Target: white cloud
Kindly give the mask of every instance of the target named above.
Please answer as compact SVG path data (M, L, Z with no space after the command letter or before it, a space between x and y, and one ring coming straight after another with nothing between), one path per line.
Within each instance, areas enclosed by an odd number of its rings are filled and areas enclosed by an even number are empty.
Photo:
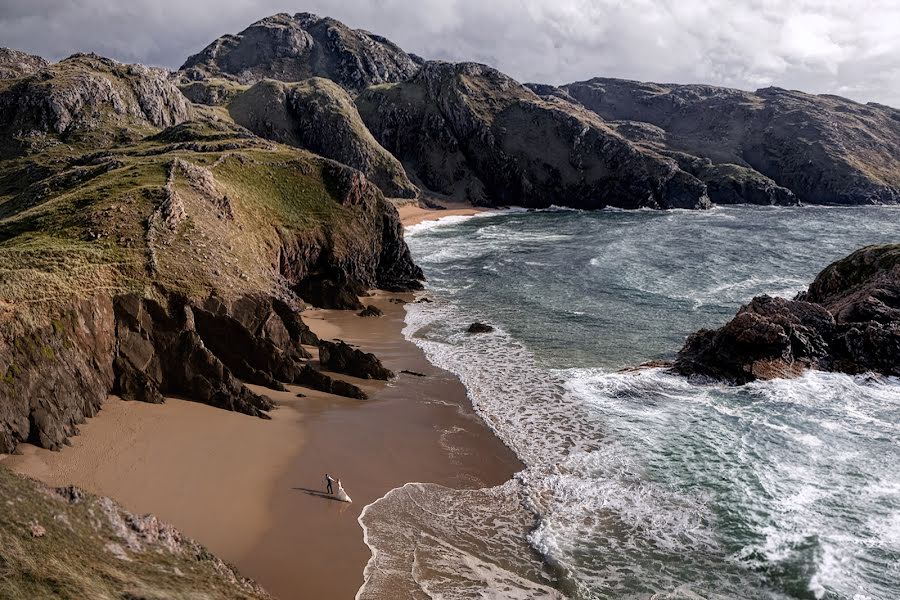
M130 0L6 0L0 8L0 42L57 59L78 50L91 50L120 59L177 67L183 59L223 33L239 31L256 19L276 12L306 10L330 16L389 37L408 50L429 58L485 61L523 81L562 83L601 75L668 82L700 82L751 89L767 85L843 94L862 101L878 101L900 107L900 2L893 0L633 0L309 0L302 5L278 0Z

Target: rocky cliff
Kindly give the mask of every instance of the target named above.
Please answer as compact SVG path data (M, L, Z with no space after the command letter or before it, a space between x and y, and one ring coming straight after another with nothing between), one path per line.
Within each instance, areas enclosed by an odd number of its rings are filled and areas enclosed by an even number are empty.
M414 180L432 192L485 205L513 204L530 207L544 207L554 204L590 209L611 206L627 208L702 208L709 205L704 183L680 168L675 160L629 142L591 112L570 103L546 101L526 87L490 67L472 63L427 62L411 81L370 87L356 99L361 117L380 143L401 160Z
M2 126L11 139L0 162L0 437L0 453L12 451L21 440L57 450L86 418L96 413L109 391L130 399L157 402L167 393L262 417L272 403L243 386L244 380L279 389L283 383L300 383L359 397L360 391L315 371L302 345L319 343L296 314L304 300L340 308L360 306L356 295L374 286L398 291L419 287L422 274L411 259L395 209L361 172L310 153L263 140L215 113L191 106L169 80L153 71L90 56L75 56L29 76L4 81L0 90Z
M363 130L368 129L380 145L401 162L410 180L428 195L489 205L603 207L703 208L711 203L746 203L779 205L895 203L900 201L900 112L889 107L771 88L753 93L701 85L664 85L600 78L559 87L537 84L523 86L486 65L424 62L376 35L351 29L334 20L307 14L279 14L259 21L240 34L224 36L187 61L181 70L182 88L193 100L213 105L236 101L241 86L266 78L304 84L282 120L246 111L257 102L246 96L240 113L254 132L280 140L291 138L299 145L364 170L390 195L410 197L412 189L396 166L369 141ZM331 80L354 96L363 128L345 102L321 83L306 82L311 76ZM314 125L321 119L343 142L329 145ZM254 93L282 94L270 84Z
M358 91L370 85L405 80L418 70L419 62L387 39L365 31L352 29L334 19L324 18L308 13L289 14L283 13L260 20L238 34L221 36L199 53L187 59L180 69L185 78L192 80L206 79L212 76L226 77L246 83L253 83L265 78L291 82L313 77L327 78L352 91Z
M857 374L869 371L895 376L900 375L900 245L866 247L829 266L818 275L807 291L792 300L763 296L755 298L738 312L736 317L720 329L699 331L688 338L675 363L675 371L687 375L700 375L737 383L744 383L758 379L795 376L810 368Z
M212 555L205 548L151 515L138 516L128 512L108 498L97 497L72 487L55 489L15 474L0 466L0 496L3 500L3 509L0 513L0 541L2 545L2 576L0 580L0 597L9 599L42 598L214 598L222 600L261 600L271 598L257 584L240 576L234 569Z
M311 78L298 83L287 84L271 80L264 81L237 95L228 105L229 113L236 122L262 137L306 149L360 170L389 197L414 198L418 191L408 178L401 163L376 141L363 122L349 94L332 81L321 78Z
M742 176L747 193L734 193L733 185L724 195L716 192L718 177L711 179L698 175L709 184L711 199L716 202L789 203L795 198L809 204L863 204L900 202L900 110L872 103L862 104L832 95L816 95L776 88L767 88L751 92L701 85L657 84L602 78L562 86L560 91L613 124L625 137L664 153L682 153L712 165L736 165L753 177Z

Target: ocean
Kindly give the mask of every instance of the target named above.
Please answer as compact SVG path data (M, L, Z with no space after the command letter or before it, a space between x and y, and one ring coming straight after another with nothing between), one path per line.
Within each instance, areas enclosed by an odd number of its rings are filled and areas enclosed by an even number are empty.
M699 211L504 211L424 223L408 230L407 241L428 279L427 294L434 302L408 305L404 334L424 350L430 361L460 377L478 414L527 466L510 481L490 490L453 490L430 484L409 483L364 509L360 521L373 554L359 598L381 598L387 581L403 581L411 598L621 598L684 599L715 598L895 600L900 597L900 381L891 378L810 372L799 379L759 382L741 387L693 383L659 368L624 370L648 361L672 359L690 332L725 324L742 304L761 293L792 298L827 264L866 244L900 241L900 209L884 207L832 208L780 208L741 206ZM497 327L493 334L469 335L465 328L476 319Z

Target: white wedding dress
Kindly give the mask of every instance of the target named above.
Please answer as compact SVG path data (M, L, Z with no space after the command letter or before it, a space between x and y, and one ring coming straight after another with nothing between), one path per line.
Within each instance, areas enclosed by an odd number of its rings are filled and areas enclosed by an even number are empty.
M343 502L352 503L352 499L349 496L345 491L340 481L337 484L337 491L335 494L336 499Z

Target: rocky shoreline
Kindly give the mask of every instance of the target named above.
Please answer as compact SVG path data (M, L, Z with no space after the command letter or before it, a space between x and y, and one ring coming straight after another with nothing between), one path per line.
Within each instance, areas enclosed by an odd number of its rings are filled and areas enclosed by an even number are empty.
M900 376L900 245L867 246L827 267L815 279L808 289L792 300L759 296L741 309L733 320L717 330L702 330L690 336L675 361L674 370L683 375L700 376L741 384L756 380L798 376L808 368L856 374L872 372L890 376Z

